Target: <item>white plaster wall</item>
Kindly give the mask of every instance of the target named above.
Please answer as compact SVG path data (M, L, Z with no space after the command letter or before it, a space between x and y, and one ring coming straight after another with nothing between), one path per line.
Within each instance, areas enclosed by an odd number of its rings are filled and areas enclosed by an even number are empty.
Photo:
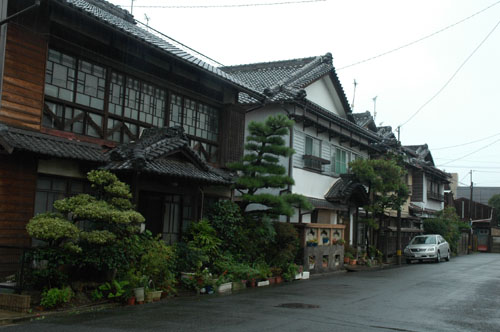
M331 80L327 75L321 79L316 81L310 85L305 88L307 95L307 99L323 107L329 111L342 117L342 118L346 118L345 112L340 101Z
M82 172L77 161L57 159L40 159L38 162L38 173L48 174L76 178L86 178L86 174Z
M280 107L273 105L269 105L264 108L253 111L246 114L245 121L245 142L248 135L248 124L252 121L259 122L263 122L270 116L274 116L278 114L287 114ZM286 174L288 174L289 166L289 158L280 157L280 164L286 168ZM261 193L272 193L278 196L280 189L264 189L258 192ZM286 146L290 146L290 134L283 136ZM243 153L246 154L246 151Z
M295 167L294 170L294 176L295 184L292 188L292 192L315 198L324 199L324 196L335 182L339 179L334 177L313 172L299 168Z

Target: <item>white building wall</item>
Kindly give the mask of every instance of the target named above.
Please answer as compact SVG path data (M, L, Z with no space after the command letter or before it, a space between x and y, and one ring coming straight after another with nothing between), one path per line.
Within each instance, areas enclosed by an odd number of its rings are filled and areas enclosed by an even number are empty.
M307 99L321 106L327 110L342 117L342 118L346 118L346 115L339 98L338 97L332 82L328 76L326 76L321 79L311 84L305 88L307 95Z

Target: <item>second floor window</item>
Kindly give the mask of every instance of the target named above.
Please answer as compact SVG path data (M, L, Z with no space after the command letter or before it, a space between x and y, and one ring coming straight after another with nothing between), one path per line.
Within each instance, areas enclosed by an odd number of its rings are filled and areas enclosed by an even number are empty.
M338 174L344 174L348 172L348 168L349 158L350 152L339 148L337 147L332 147L331 152L331 162L333 173Z
M138 138L142 129L150 127L162 127L166 125L168 116L170 126L181 125L191 141L191 145L205 161L217 162L220 114L219 109L192 99L172 93L161 87L129 75L55 50L49 48L45 81L45 105L43 115L43 127L73 132L82 135L125 143Z
M315 138L308 136L306 136L305 145L305 154L311 156L317 157L321 158L321 141Z

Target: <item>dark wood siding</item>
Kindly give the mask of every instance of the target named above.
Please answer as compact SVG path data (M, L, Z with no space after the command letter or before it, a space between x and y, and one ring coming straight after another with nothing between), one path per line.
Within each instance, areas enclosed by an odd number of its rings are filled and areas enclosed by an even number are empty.
M221 138L221 165L225 166L226 163L238 161L242 158L244 149L245 118L245 113L237 106L232 105L230 106L226 106L222 114L222 127L220 132Z
M412 192L411 201L414 202L423 202L423 191L424 187L423 178L423 172L419 172L415 171L413 172L412 185Z
M33 157L16 157L0 155L0 246L29 246L31 242L26 230L26 224L33 215L34 200L36 185L36 164ZM20 252L9 249L0 248L0 276L16 272Z
M2 97L2 102L0 112L0 121L16 127L26 127L37 130L40 130L41 114L43 107L43 101L46 55L46 42L38 35L15 24L10 24L8 27L6 47Z

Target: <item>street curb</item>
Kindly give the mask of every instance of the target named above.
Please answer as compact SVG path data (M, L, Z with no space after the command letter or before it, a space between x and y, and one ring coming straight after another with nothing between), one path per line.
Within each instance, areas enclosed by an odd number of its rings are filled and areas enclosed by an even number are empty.
M121 306L121 304L117 303L107 303L99 305L88 305L57 311L47 311L30 314L21 316L4 318L0 318L0 326L5 326L27 321L42 320L49 316L66 315L76 313L82 313L95 311L99 311L116 307Z

